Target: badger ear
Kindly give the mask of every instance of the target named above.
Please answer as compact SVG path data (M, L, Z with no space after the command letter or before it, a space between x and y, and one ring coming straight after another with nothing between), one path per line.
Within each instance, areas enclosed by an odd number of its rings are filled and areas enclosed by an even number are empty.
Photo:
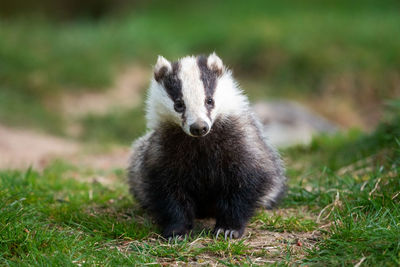
M214 71L219 75L217 76L221 76L225 70L225 68L221 59L217 56L215 52L211 53L213 54L210 54L207 60L207 64L208 68Z
M157 82L160 82L167 74L172 72L172 67L170 62L162 56L158 56L157 62L154 68L154 77Z

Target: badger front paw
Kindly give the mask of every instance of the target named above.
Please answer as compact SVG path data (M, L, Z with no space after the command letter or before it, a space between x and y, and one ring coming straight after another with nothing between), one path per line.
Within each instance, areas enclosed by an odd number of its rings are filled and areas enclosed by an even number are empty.
M217 240L219 235L223 236L226 241L228 239L226 238L235 239L239 238L243 235L244 229L245 228L237 229L231 229L227 227L216 227L214 230L214 235Z
M189 231L189 229L183 225L170 225L172 226L165 227L162 232L162 236L167 239L173 238L176 237L179 239L184 237Z

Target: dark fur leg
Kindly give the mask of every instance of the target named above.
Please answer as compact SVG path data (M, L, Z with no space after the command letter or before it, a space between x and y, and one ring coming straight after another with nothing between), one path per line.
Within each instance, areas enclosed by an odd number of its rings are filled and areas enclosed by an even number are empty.
M216 224L214 229L214 233L218 238L218 235L223 235L225 239L230 238L239 238L243 235L245 228L247 222L252 215L254 211L255 207L255 200L254 202L250 199L245 198L239 194L235 196L232 195L229 199L225 198L220 199L217 203L217 209Z
M162 194L158 194L157 196L153 196L153 200L154 206L151 208L157 222L161 226L162 230L162 235L166 238L177 236L182 236L188 233L193 227L194 211L191 203L188 199L180 201L176 196L172 195Z

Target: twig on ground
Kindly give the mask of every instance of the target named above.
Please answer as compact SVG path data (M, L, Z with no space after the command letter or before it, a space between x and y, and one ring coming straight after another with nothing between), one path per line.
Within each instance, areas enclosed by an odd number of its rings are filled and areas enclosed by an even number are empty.
M333 203L329 204L325 207L322 209L317 218L316 222L319 223L321 222L321 217L324 212L329 208L331 208L331 209L328 214L324 217L322 219L323 221L327 219L330 215L336 206L340 206L341 205L339 191L337 191L335 199Z
M381 178L379 178L374 187L370 192L369 195L369 201L371 198L372 194L376 191L381 180Z
M366 188L365 187L368 183L368 181L365 181L362 185L360 189L360 191L362 191Z
M363 263L366 258L367 257L362 257L360 261L356 264L355 263L354 267L358 267Z

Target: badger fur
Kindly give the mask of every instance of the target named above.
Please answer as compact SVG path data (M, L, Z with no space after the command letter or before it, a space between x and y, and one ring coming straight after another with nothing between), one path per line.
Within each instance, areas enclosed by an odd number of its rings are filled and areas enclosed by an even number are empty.
M232 77L231 73L223 64L220 58L214 53L208 56L189 56L172 63L160 56L154 68L154 75L148 92L146 116L149 132L134 143L128 173L131 191L142 206L151 214L162 229L162 236L167 237L184 235L192 229L194 218L216 218L214 233L238 239L243 234L246 224L258 206L272 208L284 194L286 181L283 166L279 155L268 143L264 135L260 124L251 111L248 100Z

